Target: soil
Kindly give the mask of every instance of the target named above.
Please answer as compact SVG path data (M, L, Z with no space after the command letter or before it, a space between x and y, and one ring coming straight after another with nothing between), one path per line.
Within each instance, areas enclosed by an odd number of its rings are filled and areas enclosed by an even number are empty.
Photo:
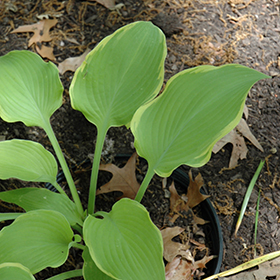
M39 15L45 14L58 19L58 23L51 31L52 41L47 44L54 47L55 64L67 58L81 55L88 47L92 49L99 41L123 25L139 20L149 20L162 29L167 37L168 53L166 61L165 81L181 70L204 64L209 64L217 66L228 63L238 63L255 69L273 77L256 83L250 92L246 101L249 111L248 123L251 130L262 146L265 152L260 151L247 140L248 151L247 158L238 161L238 166L232 169L227 169L233 145L227 144L218 154L213 154L211 160L202 168L191 168L194 174L202 173L207 191L219 217L223 233L224 253L221 271L234 267L254 257L254 222L259 188L261 192L257 240L257 254L259 255L279 250L280 244L280 162L279 158L280 142L280 58L279 37L280 29L279 0L171 0L123 1L124 6L117 10L109 10L94 1L67 0L63 1L25 1L1 0L0 5L0 56L10 51L28 49L28 41L31 34L25 33L10 34L12 30L22 25L36 23ZM95 127L86 120L81 113L71 109L68 92L73 73L68 71L61 78L65 89L63 106L53 115L51 122L69 164L78 163L94 153ZM109 162L118 153L133 153L133 138L129 130L123 127L109 129L104 149L103 160ZM9 124L0 120L0 137L7 139L15 138L37 140L51 150L51 146L44 132L40 128L26 127L22 123ZM265 157L266 162L251 196L245 217L238 232L238 237L234 236L235 225L246 190L260 162ZM162 207L151 197L155 213ZM4 181L0 181L0 191L10 188ZM8 184L23 184L12 179ZM188 172L190 167L183 165L182 169ZM65 38L76 39L76 43ZM35 51L32 45L29 49Z

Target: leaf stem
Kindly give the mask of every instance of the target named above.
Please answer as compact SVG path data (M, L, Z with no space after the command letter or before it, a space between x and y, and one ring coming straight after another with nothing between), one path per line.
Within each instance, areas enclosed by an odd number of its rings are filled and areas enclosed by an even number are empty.
M45 280L62 280L71 279L75 277L83 276L82 269L75 269L77 270L73 270L62 273L47 279Z
M135 198L136 201L141 202L142 199L147 188L155 173L154 170L154 168L151 168L149 165L148 170L142 183L139 189Z
M72 243L72 247L77 248L83 250L85 250L86 246L78 243L74 243L73 245Z
M67 194L65 192L57 182L54 182L52 185L62 194L67 196Z
M94 213L95 203L96 193L98 174L99 168L102 150L107 131L107 129L101 129L101 131L100 132L97 128L97 137L93 162L91 176L88 205L88 214L92 214Z
M49 138L54 149L63 171L67 182L70 189L71 194L76 205L78 211L81 216L83 216L83 208L75 185L69 169L65 159L63 155L59 144L56 138L50 123L48 122L44 128Z

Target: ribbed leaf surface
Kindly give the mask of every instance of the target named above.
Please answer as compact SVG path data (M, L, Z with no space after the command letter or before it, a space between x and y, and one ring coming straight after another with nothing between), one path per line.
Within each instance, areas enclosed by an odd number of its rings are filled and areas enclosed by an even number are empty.
M161 30L149 22L135 22L117 30L116 32L102 40L87 56L85 60L75 73L70 89L71 104L73 108L82 112L90 122L94 123L99 129L107 130L110 126L115 126L128 125L137 108L141 105L155 97L162 85L164 73L164 61L166 54L166 50L165 37Z
M45 128L45 123L49 121L50 116L62 105L62 97L63 87L60 81L57 67L51 62L46 63L36 54L29 51L12 51L0 58L0 115L5 121L10 122L22 121L26 126L39 126Z
M183 71L179 73L169 80L162 95L151 102L139 108L133 118L131 124L131 129L135 137L135 146L138 154L148 160L149 164L157 174L163 177L168 177L176 167L182 164L197 167L204 165L210 158L213 145L236 126L241 118L246 97L249 90L255 82L268 76L246 67L234 64L219 67L209 66L201 66Z
M0 280L36 280L33 276L29 269L18 263L3 263L1 264L0 265Z
M58 169L56 160L52 154L44 148L41 144L32 141L15 139L0 142L0 178L4 180L4 179L15 178L22 180L28 181L45 182L55 183Z
M0 199L6 202L13 203L23 208L27 212L29 211L42 209L49 210L54 210L59 212L63 214L71 225L73 225L77 223L81 225L83 223L79 215L76 207L73 201L72 201L66 196L61 194L55 193L51 191L46 189L32 188L22 188L8 191L0 192Z
M83 276L85 280L90 280L94 279L103 280L110 280L114 279L102 272L96 265L92 259L89 252L87 246L83 252L84 265L83 266Z
M84 236L85 242L88 247L91 256L98 268L113 278L117 279L136 280L145 280L149 279L158 280L164 280L165 276L163 260L163 247L162 238L160 232L152 222L145 207L136 201L124 198L117 202L113 207L111 213L98 212L93 216L88 216L84 224Z
M9 226L3 228L0 232L0 263L9 262L13 262L20 263L29 269L34 274L47 267L57 267L63 264L66 260L68 256L69 246L73 237L73 233L68 222L64 216L58 212L49 210L38 210L34 211L31 211L20 216Z

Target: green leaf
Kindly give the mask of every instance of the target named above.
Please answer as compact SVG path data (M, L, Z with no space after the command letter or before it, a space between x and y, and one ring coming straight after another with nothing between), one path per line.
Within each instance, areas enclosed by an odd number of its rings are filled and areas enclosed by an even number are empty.
M84 240L89 249L90 254L93 260L99 269L113 278L120 279L126 279L145 280L150 279L157 280L161 280L165 279L163 259L163 244L160 232L150 219L149 214L143 205L133 200L124 198L117 202L113 207L111 213L102 212L98 212L93 216L89 215L85 221L84 226Z
M102 272L96 265L92 259L89 252L89 249L86 247L84 251L82 256L84 260L83 271L83 276L85 280L90 280L94 279L103 280L110 280L114 279Z
M62 97L63 87L59 78L58 68L51 62L46 63L36 54L29 51L12 51L0 58L0 115L2 119L8 122L22 121L26 126L39 126L44 128L49 121L50 116L62 105Z
M70 224L73 225L77 223L81 225L84 223L78 213L76 206L67 196L61 194L55 193L51 191L46 189L32 188L23 188L21 189L12 190L8 191L0 192L0 199L6 202L13 203L23 208L27 212L29 211L42 209L49 210L53 210L59 212L64 215Z
M210 66L200 66L180 72L169 80L163 93L157 98L151 102L139 108L133 118L131 124L131 129L135 139L135 146L138 154L143 157L148 161L149 165L159 176L168 177L172 172L176 168L182 164L197 167L204 165L210 158L212 149L215 143L234 128L238 123L242 115L244 105L247 94L252 85L259 80L269 77L252 69L239 65L232 64L218 67Z
M64 216L57 211L45 210L34 210L20 216L10 225L3 228L0 232L0 263L9 262L16 262L28 267L30 271L34 274L47 267L57 267L63 264L67 260L69 248L72 243L73 233L68 222Z
M0 264L0 280L36 280L33 276L29 269L25 267L19 263L4 263Z
M57 172L58 170L57 163L53 155L44 148L41 144L32 141L15 139L0 142L0 179L16 178L22 180L28 181L45 182L49 182L55 185Z
M100 129L107 131L109 127L114 126L128 125L137 108L157 95L162 84L164 75L164 61L166 54L166 48L165 37L161 30L149 22L135 22L117 30L116 32L102 40L87 56L85 60L75 73L70 89L71 104L73 108L82 112L88 120L94 124Z
M13 220L20 216L24 214L25 213L0 213L0 222L8 220Z

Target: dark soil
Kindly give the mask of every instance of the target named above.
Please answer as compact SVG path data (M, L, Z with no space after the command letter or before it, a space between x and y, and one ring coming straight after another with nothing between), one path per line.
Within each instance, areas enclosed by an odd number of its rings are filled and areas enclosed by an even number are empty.
M279 250L280 244L280 166L279 154L280 146L280 99L279 95L280 79L280 56L279 39L280 27L279 2L275 0L211 0L199 1L193 0L139 1L123 1L124 5L119 11L111 11L93 1L68 0L64 1L25 1L1 0L0 5L0 56L10 51L27 49L29 34L25 33L9 34L13 29L25 24L32 24L38 21L35 15L47 14L58 19L58 24L50 31L54 39L48 45L53 46L57 64L67 58L81 55L87 47L92 48L102 39L124 25L137 20L150 20L164 31L167 37L168 51L166 62L166 80L181 70L203 64L221 65L227 63L239 63L270 75L271 79L258 82L251 90L246 103L249 109L248 123L252 132L264 148L264 152L259 151L250 142L246 142L249 151L246 159L241 160L235 169L227 169L232 149L230 143L217 154L213 154L211 159L204 167L192 169L194 174L201 173L211 200L219 216L223 233L224 255L221 271L226 270L253 258L254 226L258 188L261 188L260 210L257 241L257 254L259 255ZM94 141L97 131L92 124L88 123L81 113L73 110L70 105L68 91L69 85L73 76L73 72L66 72L61 78L65 88L63 105L52 117L52 125L69 164L78 163L94 153ZM126 128L110 128L105 145L103 159L109 162L118 153L133 153L133 137ZM19 138L37 140L51 150L51 146L44 132L38 128L27 128L20 123L8 124L0 120L0 138L5 139ZM266 162L251 196L246 214L238 233L238 237L233 236L235 225L247 187L259 164L260 160L266 158ZM0 191L10 188L7 183L0 181ZM65 40L65 35L69 38L77 39L78 45ZM154 211L162 211L160 204L154 203ZM23 184L12 179L9 184ZM183 169L188 173L189 167L184 165Z

